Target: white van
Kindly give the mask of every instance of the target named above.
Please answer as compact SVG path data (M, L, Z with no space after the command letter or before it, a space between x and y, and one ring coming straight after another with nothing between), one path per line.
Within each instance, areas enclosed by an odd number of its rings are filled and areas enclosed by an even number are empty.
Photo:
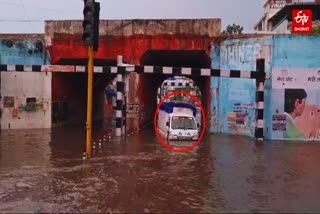
M196 112L196 108L190 104L169 102L171 103L165 103L161 105L158 116L158 120L157 124L160 135L168 141L173 140L187 140L194 141L198 140L199 136L199 124L197 124L195 117Z

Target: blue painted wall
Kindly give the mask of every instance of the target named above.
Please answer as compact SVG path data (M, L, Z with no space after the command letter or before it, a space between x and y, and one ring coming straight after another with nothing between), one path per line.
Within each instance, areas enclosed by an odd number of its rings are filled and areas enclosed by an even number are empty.
M255 90L256 92L255 80L243 79L217 78L212 77L212 90L214 94L212 101L212 109L217 109L217 118L212 118L211 132L215 133L219 132L231 134L239 134L243 135L254 136L255 120ZM212 65L213 68L219 68L223 70L227 70L234 69L239 70L256 71L256 59L261 58L265 58L265 68L266 72L271 72L272 62L272 54L273 38L270 36L264 36L264 37L241 39L234 39L226 40L213 48L212 55L213 60ZM271 82L266 83L265 103L266 107L265 116L265 126L271 125L271 117L267 117L268 113L270 116L271 108L271 95L270 91L271 87ZM235 121L228 121L232 116L234 111L240 111L246 114L245 121L245 125L234 124ZM270 129L265 129L265 136L271 138L271 133Z
M320 40L319 36L312 36L284 35L279 36L275 36L274 41L273 67L301 68L319 68L320 62Z
M24 40L17 40L1 39L0 37L0 64L10 64L33 65L37 65L50 64L50 60L48 56L47 55L46 57L44 43L43 45L40 41Z

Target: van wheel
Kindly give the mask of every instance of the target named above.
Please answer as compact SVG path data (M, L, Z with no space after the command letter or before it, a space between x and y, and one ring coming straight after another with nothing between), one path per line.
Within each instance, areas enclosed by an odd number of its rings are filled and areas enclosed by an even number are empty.
M170 142L169 135L169 131L167 134L167 142L169 143Z

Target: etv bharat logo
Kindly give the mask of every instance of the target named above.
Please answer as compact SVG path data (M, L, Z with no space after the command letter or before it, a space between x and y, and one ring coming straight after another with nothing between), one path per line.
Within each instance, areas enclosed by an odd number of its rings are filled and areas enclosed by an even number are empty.
M292 10L292 33L311 33L312 31L312 10Z

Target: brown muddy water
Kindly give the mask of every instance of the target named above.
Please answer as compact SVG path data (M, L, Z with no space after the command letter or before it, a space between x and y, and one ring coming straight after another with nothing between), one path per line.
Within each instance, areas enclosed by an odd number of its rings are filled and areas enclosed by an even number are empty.
M186 213L259 212L303 213L320 212L320 143L282 142L272 142L256 143L248 138L223 135L206 135L196 148L186 153L174 153L166 149L158 142L152 128L122 139L112 139L97 145L92 159L84 161L82 155L85 139L85 130L80 128L61 128L50 130L36 130L2 131L0 137L0 213L40 213L74 212L81 213Z

